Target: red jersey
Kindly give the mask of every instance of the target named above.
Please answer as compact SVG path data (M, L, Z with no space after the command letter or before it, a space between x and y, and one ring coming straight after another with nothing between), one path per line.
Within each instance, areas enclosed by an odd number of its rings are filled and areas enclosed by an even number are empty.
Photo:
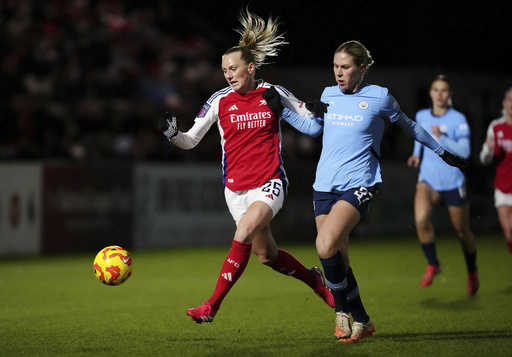
M244 96L232 91L218 100L218 124L223 150L223 160L224 182L227 187L233 191L247 190L259 187L271 179L286 179L286 175L281 158L281 131L278 117L272 112L262 97L262 93L266 88L259 87Z
M287 179L281 156L281 135L280 118L273 113L261 95L271 84L259 80L256 89L244 95L237 94L230 86L215 93L205 104L196 118L194 126L186 133L180 133L170 141L182 148L188 149L196 145L213 123L217 122L221 138L224 185L233 191L239 191L253 189L261 186L271 179ZM302 116L311 116L304 104L282 87L275 86L279 93L284 106Z
M495 187L504 193L508 194L512 194L512 125L509 124L504 117L491 121L487 134L488 137L493 137L495 145L494 151L494 155L496 163L496 168Z

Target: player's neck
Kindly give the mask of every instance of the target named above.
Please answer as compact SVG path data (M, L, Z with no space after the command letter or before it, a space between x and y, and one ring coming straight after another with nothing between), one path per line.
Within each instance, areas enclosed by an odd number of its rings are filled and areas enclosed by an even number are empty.
M449 107L444 107L434 106L432 109L432 114L435 116L440 117L442 116L448 111Z
M257 80L253 80L244 88L240 89L242 90L237 91L237 93L243 96L255 90L258 86L258 82Z

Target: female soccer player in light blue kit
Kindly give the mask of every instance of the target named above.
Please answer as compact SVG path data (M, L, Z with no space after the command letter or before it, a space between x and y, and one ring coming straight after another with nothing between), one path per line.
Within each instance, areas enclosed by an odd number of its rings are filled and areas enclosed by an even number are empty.
M408 136L423 143L449 164L464 167L466 162L444 150L425 130L407 117L387 89L364 82L364 75L373 63L369 51L358 41L350 41L341 45L336 51L334 57L334 72L337 85L325 88L320 100L311 108L316 114L316 119L301 117L282 106L280 98L284 94L272 87L262 94L271 109L281 114L283 118L298 130L309 135L316 136L323 132L323 147L317 168L313 197L317 230L316 247L327 279L335 300L335 336L341 341L355 342L374 333L375 328L363 305L354 273L350 266L348 251L349 235L364 214L368 213L371 201L376 194L382 181L380 171L380 146L384 131L385 121L398 124ZM353 319L353 325L350 324L350 314Z
M448 165L436 155L429 150L424 150L421 144L415 142L413 154L408 160L408 165L413 167L420 168L415 198L415 220L418 237L423 251L428 263L426 270L420 282L420 286L427 287L432 283L433 277L441 271L441 266L438 260L436 251L434 229L431 218L434 207L442 203L448 207L448 211L454 228L462 246L468 272L467 291L469 295L475 295L479 287L479 282L476 261L476 248L475 239L469 225L469 203L465 183L464 174L456 168ZM464 115L452 108L451 103L453 91L450 81L442 74L433 79L429 93L432 101L432 108L419 110L416 116L416 122L432 135L443 147L461 157L467 158L470 154L470 130Z

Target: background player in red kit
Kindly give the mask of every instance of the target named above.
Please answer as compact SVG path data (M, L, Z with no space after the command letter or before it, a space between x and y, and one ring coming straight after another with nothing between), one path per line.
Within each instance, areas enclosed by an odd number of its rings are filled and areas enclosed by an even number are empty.
M494 160L496 164L495 189L495 206L497 210L499 219L504 233L507 245L510 252L512 255L512 87L506 92L502 103L503 107L503 116L492 121L489 126L486 139L483 145L480 155L481 162L485 165L491 164Z
M329 306L334 307L331 291L326 287L322 271L318 268L308 269L288 252L278 248L270 230L269 223L281 208L287 193L288 182L281 157L281 138L280 117L272 112L261 95L271 84L255 79L255 71L264 63L266 56L277 56L277 47L286 43L283 36L277 33L277 23L270 18L267 22L247 10L239 16L243 29L237 30L241 35L239 45L228 50L222 57L222 70L229 86L213 94L200 111L191 129L186 134L177 130L176 117L166 112L159 120L158 127L172 143L183 149L190 149L196 146L213 123L217 123L221 137L223 174L226 202L237 226L232 246L223 264L214 292L201 306L187 310L187 314L197 323L212 322L224 298L242 274L248 263L251 251L256 254L260 262L283 274L295 277L310 286ZM312 116L303 103L282 87L278 87L284 106L302 116Z

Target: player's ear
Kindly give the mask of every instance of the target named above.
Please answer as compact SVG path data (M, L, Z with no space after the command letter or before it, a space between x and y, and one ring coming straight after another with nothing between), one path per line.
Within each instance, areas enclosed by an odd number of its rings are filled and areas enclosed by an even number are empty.
M254 62L250 62L252 63L249 63L248 68L248 73L251 74L255 73L256 67L255 63Z

